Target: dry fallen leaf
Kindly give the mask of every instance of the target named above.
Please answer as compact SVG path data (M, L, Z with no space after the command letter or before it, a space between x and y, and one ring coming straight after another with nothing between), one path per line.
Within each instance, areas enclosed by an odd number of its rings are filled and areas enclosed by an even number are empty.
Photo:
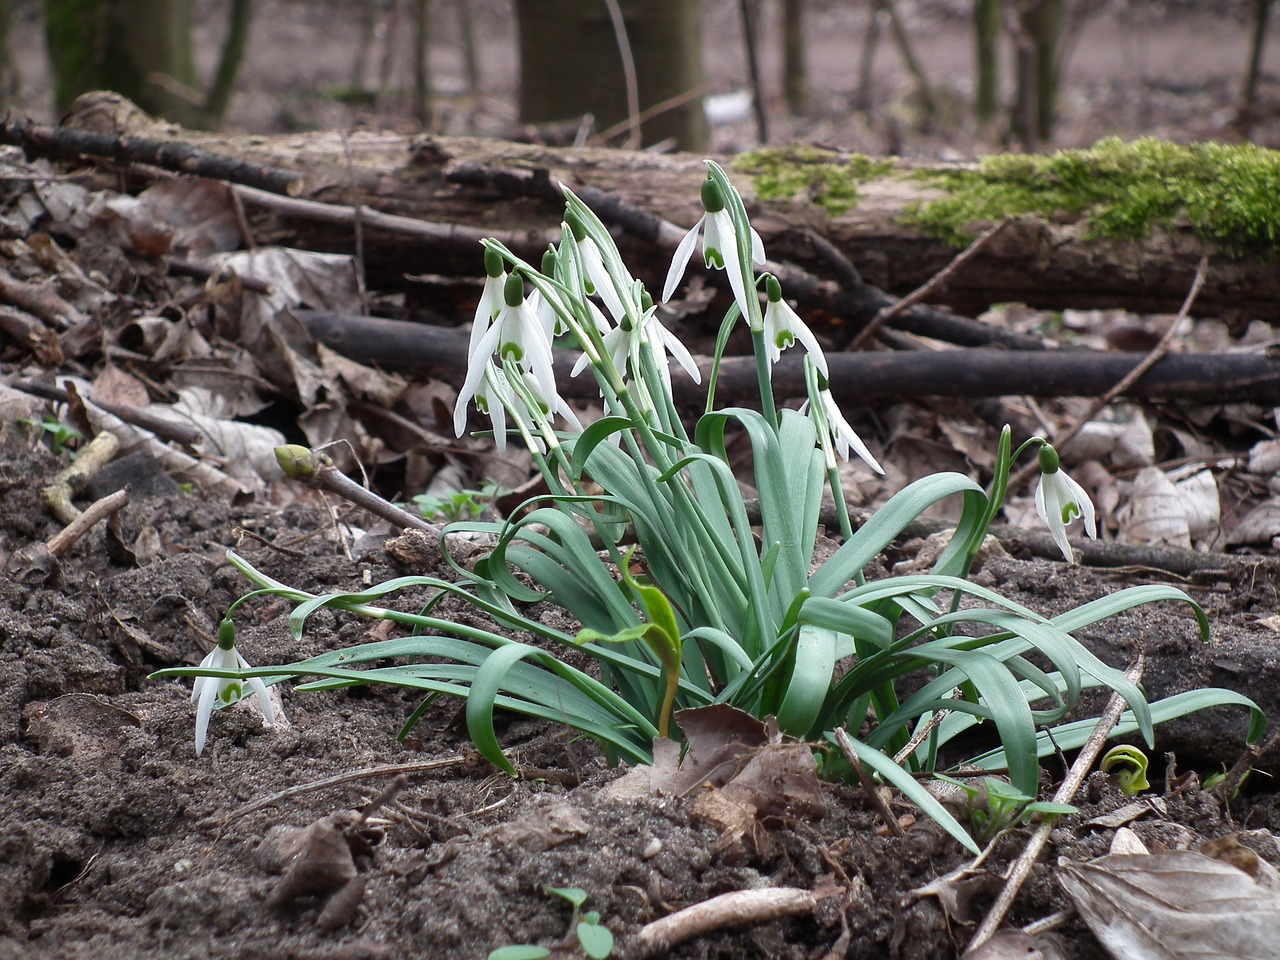
M1085 864L1059 860L1060 880L1092 932L1116 960L1274 960L1280 940L1280 894L1259 885L1250 876L1235 867L1191 850L1147 855L1108 855Z

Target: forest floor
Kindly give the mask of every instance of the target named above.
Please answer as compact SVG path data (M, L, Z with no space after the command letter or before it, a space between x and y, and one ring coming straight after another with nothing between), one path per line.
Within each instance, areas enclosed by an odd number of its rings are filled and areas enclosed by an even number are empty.
M499 775L470 748L457 704L438 702L403 743L395 735L419 702L409 694L382 688L281 694L286 722L266 729L251 708L217 714L203 757L195 757L189 684L147 677L161 667L197 663L209 649L224 611L249 587L224 559L231 548L277 579L309 592L350 591L408 572L381 551L354 549L327 504L274 491L250 501L162 484L148 493L133 474L133 501L112 541L95 531L44 576L0 577L0 960L251 958L334 960L423 956L477 958L504 944L543 944L568 957L569 908L545 887L581 887L627 957L645 923L729 891L787 887L825 893L804 916L710 932L664 954L682 958L955 958L990 904L1001 872L1026 844L1027 831L1010 832L953 901L918 891L970 857L924 817L894 838L860 786L823 784L824 808L769 816L728 834L689 796L648 796L617 789L620 777L593 744L544 723L505 717L498 731L522 777ZM1243 690L1274 718L1280 710L1280 566L1268 545L1188 578L1149 568L1090 569L1027 556L1014 546L985 560L975 580L1043 614L1054 614L1139 582L1177 583L1207 610L1215 643L1204 646L1185 605L1152 606L1080 634L1107 662L1124 667L1145 654L1144 686L1152 700L1204 685ZM1249 30L1243 18L1170 5L1159 18L1134 6L1110 7L1090 20L1070 61L1059 144L1084 145L1102 136L1151 134L1188 140L1229 136ZM1209 775L1233 764L1243 751L1243 712L1221 708L1160 728L1147 806L1122 817L1152 850L1182 850L1227 837L1279 866L1280 796L1273 787L1278 758L1264 757L1242 796L1228 805L1179 774ZM388 115L359 114L322 91L347 82L354 48L333 20L348 4L263 3L230 122L254 132L386 122ZM779 134L875 153L966 156L996 147L962 120L928 134L912 132L905 75L885 41L879 54L877 111L853 113L860 14L817 3L811 64L815 110L807 120L780 122ZM437 61L445 132L513 133L511 28L504 4L480 3L485 93L477 102L458 87L461 66L447 32ZM1069 906L1053 864L1107 854L1117 822L1103 816L1133 802L1097 772L1077 800L1080 812L1062 820L1008 921L1023 926ZM47 514L38 489L68 462L26 429L4 422L0 434L0 561L53 537L62 526ZM253 664L284 662L385 635L373 625L320 612L295 641L282 603L260 598L239 614L240 647ZM302 828L371 803L401 774L405 785L377 811L378 829L353 829L317 854L316 883L327 891L356 869L343 901L302 889L282 893L272 828ZM965 95L969 36L962 20L935 10L909 19L933 82ZM734 3L710 0L707 22L725 35L709 63L715 93L741 86ZM1098 960L1108 955L1074 914L1034 943L1043 958ZM23 21L16 39L30 109L45 110L35 21ZM749 119L717 129L718 150L754 146ZM46 374L103 375L101 356L43 368ZM4 339L4 374L41 366ZM154 286L127 291L145 309L164 307ZM889 562L910 563L923 543L897 543ZM1237 435L1266 436L1257 424L1232 423ZM968 407L946 411L957 422L979 422ZM1046 780L1061 780L1062 764L1048 762ZM918 447L942 449L937 431ZM112 550L113 541L153 550ZM425 594L399 600L413 610Z

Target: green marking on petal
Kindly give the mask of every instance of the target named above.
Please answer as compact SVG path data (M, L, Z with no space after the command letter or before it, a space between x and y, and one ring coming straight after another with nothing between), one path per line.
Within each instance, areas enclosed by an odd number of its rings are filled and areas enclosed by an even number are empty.
M1077 517L1081 515L1081 511L1079 505L1074 500L1063 504L1061 508L1063 525L1069 524Z

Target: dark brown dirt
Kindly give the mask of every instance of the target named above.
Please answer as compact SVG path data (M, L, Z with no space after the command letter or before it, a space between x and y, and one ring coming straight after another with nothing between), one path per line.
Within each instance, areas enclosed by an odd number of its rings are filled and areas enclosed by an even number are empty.
M544 885L582 887L618 939L620 954L642 924L681 906L732 890L779 886L814 888L828 877L845 889L813 916L703 937L672 952L676 957L814 957L842 943L838 956L951 958L967 936L963 917L947 922L933 899L911 901L907 893L964 861L963 850L926 821L899 839L885 838L861 791L834 783L825 788L830 812L819 822L767 820L739 841L721 844L716 830L693 817L694 798L611 799L603 790L617 777L592 745L536 723L511 720L500 733L526 776L509 781L472 755L452 703L437 704L404 746L394 736L415 703L386 689L283 695L291 726L269 731L248 708L215 715L205 756L194 755L188 685L146 678L156 668L199 661L224 610L245 588L222 554L231 545L278 578L308 590L348 589L400 573L377 556L352 562L324 536L329 523L310 508L229 507L182 495L129 507L126 534L153 523L165 546L164 556L141 569L112 564L96 534L72 551L52 585L0 584L0 946L0 958L102 958L482 956L507 942L555 944L564 936L569 910L542 892ZM1184 611L1166 605L1115 622L1089 638L1117 662L1148 651L1148 687L1157 696L1207 681L1245 681L1255 696L1275 696L1275 644L1254 621L1275 606L1274 575L1252 575L1189 589L1211 609L1219 643L1203 649ZM386 787L396 766L440 761L438 769L410 773L377 847L354 858L366 891L349 924L318 929L324 897L305 896L267 905L279 878L263 867L267 832L279 825L299 826L366 803ZM980 579L1045 612L1078 604L1133 579L1040 561L989 560ZM240 644L253 663L283 662L360 639L370 625L318 614L300 645L287 632L282 604L263 599L242 610ZM1170 801L1168 818L1135 824L1145 840L1173 845L1249 827L1277 827L1277 801L1269 792L1246 798L1227 816L1210 796L1194 791ZM11 439L4 451L0 544L9 552L56 532L36 498L36 484L59 465L53 455L18 450ZM1243 718L1226 712L1214 728L1203 718L1164 731L1158 746L1207 771L1238 756ZM1105 853L1109 832L1080 828L1080 820L1125 801L1104 779L1095 781L1078 817L1064 820L1043 863ZM1012 922L1027 923L1063 905L1052 869L1044 865L1020 900ZM1102 956L1075 920L1056 936L1067 960ZM282 790L364 771L366 775L242 811ZM993 870L1022 847L1022 835L1003 840ZM1279 862L1273 839L1263 834L1262 853ZM972 904L980 918L988 893Z

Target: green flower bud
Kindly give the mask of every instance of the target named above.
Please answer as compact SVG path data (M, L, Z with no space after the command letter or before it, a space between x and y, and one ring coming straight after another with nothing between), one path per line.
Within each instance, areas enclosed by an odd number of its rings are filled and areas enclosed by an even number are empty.
M782 299L782 293L779 281L771 274L766 274L766 291L769 302L774 303L779 303Z
M1059 469L1060 459L1058 453L1052 445L1045 443L1039 448L1039 459L1041 471L1043 475L1048 476L1057 473Z
M558 262L558 252L554 246L549 246L543 255L541 263L541 269L543 274L549 277L553 276Z
M642 289L641 296L641 306L643 311L647 312L654 307L654 301L647 289Z
M701 199L705 210L710 213L716 213L725 209L726 203L719 185L712 177L708 175L701 188Z
M499 252L492 248L486 248L484 254L484 261L486 273L490 278L497 278L503 275L505 271L505 261Z
M236 629L233 620L229 618L224 618L221 622L218 631L218 636L217 643L218 647L224 650L230 650L235 647L236 635Z
M575 210L567 207L565 215L565 222L568 224L576 242L581 242L587 237L585 226L580 214Z
M518 274L514 273L508 276L504 286L504 300L507 306L513 308L520 306L524 301L524 279Z

